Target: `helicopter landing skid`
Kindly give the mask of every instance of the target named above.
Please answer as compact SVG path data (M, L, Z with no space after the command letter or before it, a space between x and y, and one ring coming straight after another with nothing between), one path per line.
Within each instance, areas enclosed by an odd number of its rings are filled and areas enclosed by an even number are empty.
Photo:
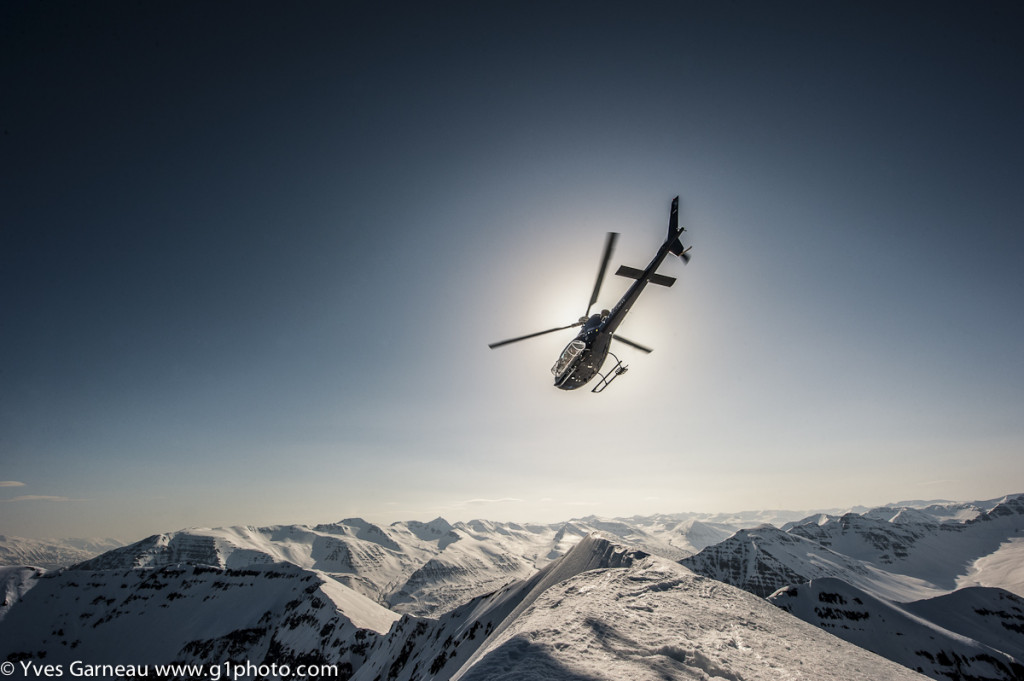
M616 363L606 374L597 374L602 378L591 390L592 393L601 393L619 376L628 371L628 366L624 365L620 359L612 353L608 353L615 359Z

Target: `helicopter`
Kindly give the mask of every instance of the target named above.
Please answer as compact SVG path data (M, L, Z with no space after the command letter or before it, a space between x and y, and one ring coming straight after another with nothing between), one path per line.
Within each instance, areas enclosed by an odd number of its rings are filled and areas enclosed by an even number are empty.
M669 287L675 283L675 278L662 275L655 272L670 252L689 263L691 246L684 248L680 237L685 228L679 226L678 212L679 196L672 200L667 237L646 269L642 270L622 265L614 274L632 279L633 283L614 307L591 315L590 311L597 299L619 234L615 232L608 232L595 285L585 314L574 323L488 344L491 349L554 332L582 326L576 337L566 346L551 369L555 387L564 390L574 390L588 383L597 375L602 379L591 389L593 393L601 393L618 377L629 369L610 349L611 341L616 340L648 354L651 349L615 334L617 329L648 283ZM602 375L601 369L609 353L615 359L615 365Z

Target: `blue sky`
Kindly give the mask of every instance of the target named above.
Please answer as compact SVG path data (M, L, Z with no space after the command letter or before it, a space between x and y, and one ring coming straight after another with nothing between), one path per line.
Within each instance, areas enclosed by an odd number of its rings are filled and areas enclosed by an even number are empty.
M126 540L187 526L434 518L556 521L577 516L755 508L826 508L918 498L977 499L1024 491L1023 202L1022 10L1012 3L734 3L655 4L385 3L102 5L11 3L2 9L0 233L0 533L28 536L115 536ZM680 193L693 263L665 262L677 286L645 291L620 332L655 349L648 357L623 347L631 371L601 396L553 389L549 369L572 331L493 350L486 343L570 322L584 312L607 230L622 233L614 263L643 267L663 239L670 202ZM609 279L600 303L610 308L629 282Z

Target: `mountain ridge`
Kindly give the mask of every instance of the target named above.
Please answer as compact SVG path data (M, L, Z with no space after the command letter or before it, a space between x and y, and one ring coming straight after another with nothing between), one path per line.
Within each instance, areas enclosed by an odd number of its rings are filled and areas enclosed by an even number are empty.
M873 651L934 678L1019 679L1024 620L1018 559L1024 546L1024 494L984 502L877 507L860 513L816 513L789 521L779 512L743 514L754 526L735 529L717 517L683 514L604 519L591 516L548 526L479 520L451 523L443 518L380 525L355 517L328 524L200 528L157 534L61 569L2 568L0 582L6 600L0 611L0 657L22 660L112 654L113 639L127 640L165 661L212 663L227 655L260 661L318 661L332 664L356 681L435 679L545 678L552 673L568 678L773 678L747 652L793 672L812 663L802 651L769 652L766 641L804 640L822 655L824 643L803 626L847 640L840 657L860 660L847 669L882 669L856 651ZM765 627L751 632L725 605L758 614ZM144 645L161 625L179 633L158 650ZM915 642L909 654L871 636L885 630L889 639ZM830 601L842 598L865 608L837 607ZM820 669L818 678L836 678L834 670ZM861 627L867 618L886 626ZM194 626L220 620L220 628ZM680 634L680 622L696 629ZM885 678L901 678L886 666ZM773 517L782 527L761 521Z

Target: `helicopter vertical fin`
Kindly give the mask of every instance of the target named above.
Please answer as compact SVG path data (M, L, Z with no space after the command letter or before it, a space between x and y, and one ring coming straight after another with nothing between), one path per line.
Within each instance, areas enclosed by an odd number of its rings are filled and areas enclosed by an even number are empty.
M668 232L668 239L677 238L682 231L679 227L678 211L679 201L679 196L676 196L673 200L671 205Z
M679 198L678 196L673 199L670 212L668 232L668 238L671 242L669 248L670 252L682 258L685 262L689 262L690 257L688 252L690 248L685 248L679 238L680 234L686 229L679 226L678 211Z

